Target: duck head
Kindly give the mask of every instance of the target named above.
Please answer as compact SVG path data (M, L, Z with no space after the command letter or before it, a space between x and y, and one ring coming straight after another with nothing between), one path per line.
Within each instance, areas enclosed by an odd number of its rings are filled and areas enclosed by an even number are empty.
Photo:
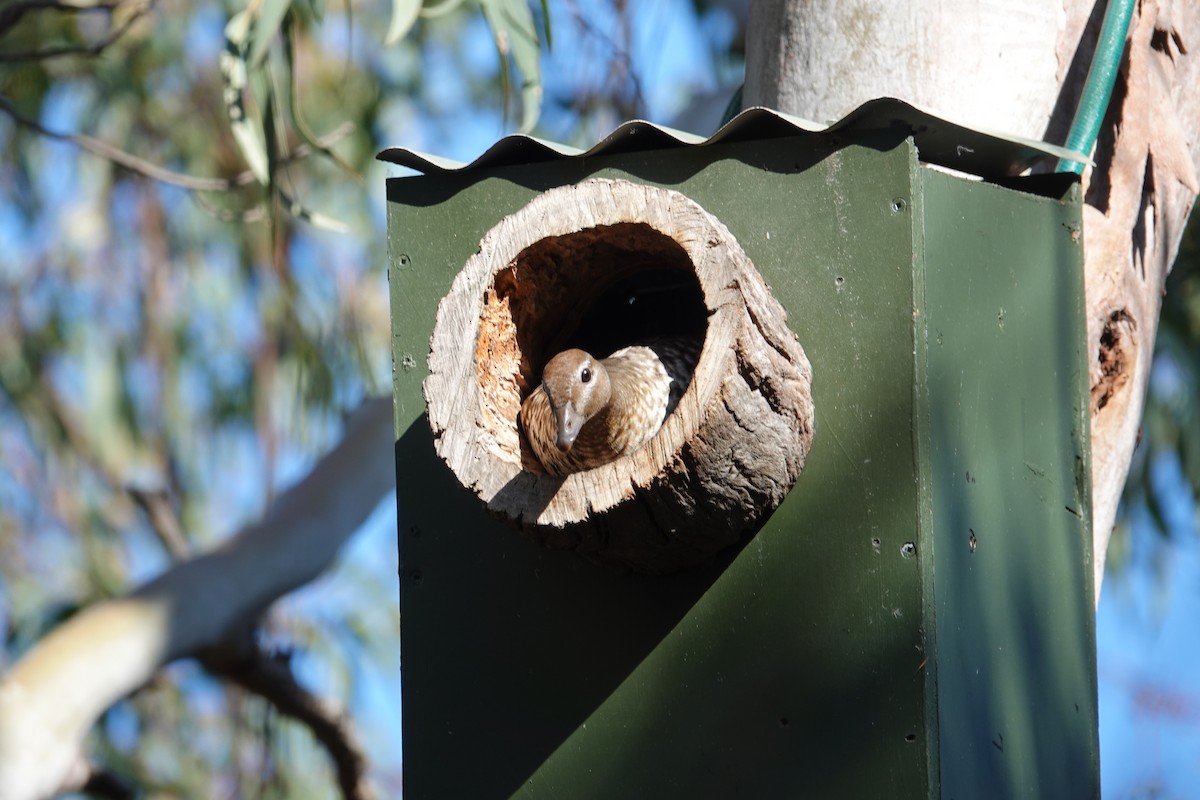
M556 421L556 447L565 453L570 450L584 424L608 405L611 395L611 385L609 377L602 363L583 350L571 349L559 353L548 362L543 372L542 387L545 392Z

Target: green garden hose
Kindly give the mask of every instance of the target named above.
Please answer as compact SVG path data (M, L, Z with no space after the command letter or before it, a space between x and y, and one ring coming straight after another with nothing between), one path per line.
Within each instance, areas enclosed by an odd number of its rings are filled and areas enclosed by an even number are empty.
M1110 101L1112 90L1118 70L1136 0L1109 0L1106 10L1100 34L1077 111L1071 126L1065 147L1076 152L1090 154L1094 148L1102 121ZM1056 171L1082 173L1084 165L1077 161L1064 159L1059 161Z

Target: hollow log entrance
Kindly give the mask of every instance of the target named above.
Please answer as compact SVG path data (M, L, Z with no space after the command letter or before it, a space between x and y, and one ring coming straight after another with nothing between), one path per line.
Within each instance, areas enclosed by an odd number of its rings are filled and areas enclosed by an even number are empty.
M740 539L780 503L799 475L812 440L811 368L778 303L730 232L698 205L676 192L624 181L594 180L548 191L489 231L439 306L424 389L437 451L463 483L495 512L550 546L570 547L594 559L653 573L672 571L704 560ZM624 345L671 333L703 335L704 344L688 391L653 440L633 454L597 468L555 479L543 473L517 428L521 400L538 384L543 363L565 347L579 347L601 357Z

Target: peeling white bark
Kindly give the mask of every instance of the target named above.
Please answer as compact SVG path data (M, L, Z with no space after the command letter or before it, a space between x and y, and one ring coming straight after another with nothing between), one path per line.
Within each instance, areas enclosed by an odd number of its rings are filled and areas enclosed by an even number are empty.
M885 0L758 0L752 7L747 34L745 105L764 105L817 122L836 119L869 98L896 96L962 124L1062 143L1082 89L1104 6L1091 0L989 0L930 3L896 3ZM1142 0L1135 12L1127 55L1096 155L1085 200L1085 273L1092 386L1093 513L1096 590L1099 597L1105 553L1137 438L1164 284L1195 196L1200 147L1200 4L1191 0Z
M1056 46L1065 16L1062 7L1042 0L1003 0L964 2L892 2L876 0L849 3L842 0L759 0L752 4L747 30L746 105L765 105L821 123L835 121L867 100L888 96L900 98L953 121L1038 138L1044 130L1058 89Z

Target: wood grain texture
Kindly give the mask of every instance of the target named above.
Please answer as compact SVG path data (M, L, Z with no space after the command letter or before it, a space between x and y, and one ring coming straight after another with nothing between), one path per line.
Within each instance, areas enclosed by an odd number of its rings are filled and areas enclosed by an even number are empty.
M436 450L460 481L493 510L551 546L571 547L590 557L647 572L664 572L702 561L734 542L783 499L799 474L813 439L812 370L779 305L728 229L699 206L677 192L624 181L593 180L548 191L491 229L439 305L429 356L430 373L423 386ZM543 362L567 341L594 301L612 284L652 269L697 281L707 321L704 343L691 385L656 437L632 455L594 469L559 478L544 475L516 426L520 403L538 379Z

